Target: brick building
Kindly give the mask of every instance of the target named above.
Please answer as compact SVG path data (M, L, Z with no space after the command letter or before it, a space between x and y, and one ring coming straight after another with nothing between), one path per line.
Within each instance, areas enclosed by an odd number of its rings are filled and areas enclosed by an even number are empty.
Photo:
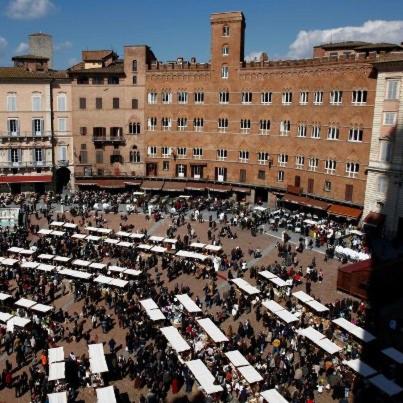
M364 201L376 87L376 72L372 63L387 52L383 49L354 50L350 43L344 43L345 54L327 55L326 45L315 48L313 60L268 61L264 54L260 61L245 63L244 58L245 19L241 12L230 12L211 15L211 63L198 63L193 59L189 62L178 58L176 62L165 63L153 62L146 72L147 102L145 106L147 156L145 160L147 177L206 182L205 187L213 189L218 182L232 185L235 191L245 191L245 185L259 200L271 199L273 194L285 194L283 200L296 204L314 205L320 209L327 209L328 205L333 213L357 218ZM204 187L200 184L187 183L176 187ZM396 45L391 51L399 50L401 46ZM343 44L338 44L338 50L343 50ZM342 209L339 205L354 207Z

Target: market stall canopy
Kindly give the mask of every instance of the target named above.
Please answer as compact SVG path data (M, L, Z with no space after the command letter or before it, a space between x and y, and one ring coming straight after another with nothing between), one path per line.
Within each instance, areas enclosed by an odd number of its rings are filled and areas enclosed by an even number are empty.
M97 403L115 403L117 402L113 386L106 386L108 387L98 388L96 389L97 399Z
M179 353L181 352L190 350L191 348L190 346L175 327L171 326L167 327L160 328L160 330L166 338L169 343L174 350Z
M66 391L64 392L51 393L47 395L48 399L48 403L67 403L67 393Z
M271 389L261 392L260 395L269 403L288 403L288 401L275 389Z
M175 296L182 305L186 310L186 311L190 313L194 313L201 312L202 311L200 307L198 307L196 303L186 294L177 294Z
M200 359L189 361L185 362L197 381L205 392L208 394L212 394L223 391L223 388L219 385L214 385L215 379L210 371Z
M225 334L220 330L210 318L205 318L201 319L196 320L200 326L201 326L214 342L219 343L228 341L228 339Z

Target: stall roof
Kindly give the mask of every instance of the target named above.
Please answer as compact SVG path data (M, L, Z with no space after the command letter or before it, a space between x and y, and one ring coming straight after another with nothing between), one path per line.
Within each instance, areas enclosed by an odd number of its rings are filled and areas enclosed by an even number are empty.
M146 250L144 251L149 251L152 247L152 245L144 244L139 244L138 246L137 244L137 249Z
M167 248L159 246L156 246L152 247L151 251L157 253L165 253L167 250Z
M289 284L285 281L278 277L274 277L269 279L267 279L271 282L276 285L276 286L281 287L289 286Z
M150 236L149 241L154 242L162 242L164 239L164 237L162 236Z
M287 323L290 323L298 321L300 319L294 314L285 309L280 311L274 312L276 313L274 314Z
M309 295L303 291L298 291L291 294L293 295L293 296L302 302L307 303L305 302L311 301L314 299Z
M65 223L64 226L66 228L74 229L77 228L77 224L71 223Z
M383 349L382 352L382 353L390 358L394 361L399 364L403 364L403 353L396 349L392 347L388 347L390 348Z
M86 236L87 235L83 234L75 233L77 234L73 234L71 237L71 238L78 239L82 240L86 238Z
M124 274L135 276L139 276L142 272L141 270L127 269L125 271L124 269Z
M48 353L48 358L49 364L53 363L54 362L59 362L64 361L64 348L62 347L57 347L55 348L49 348Z
M106 243L113 244L118 244L119 242L119 240L108 238L104 239L105 244Z
M310 300L312 301L307 301L306 304L307 305L311 308L317 312L322 313L320 312L325 312L329 310L326 306L315 300Z
M54 261L61 262L61 263L65 263L69 262L72 258L68 257L60 256L55 256Z
M219 385L214 385L215 379L211 372L201 360L197 359L198 360L194 360L185 362L197 381L205 392L208 394L212 394L223 391L223 388Z
M53 230L50 235L55 236L56 236L60 237L65 235L66 233L66 232L55 230Z
M66 391L64 392L51 393L47 395L48 397L48 403L67 403L67 393Z
M254 382L259 382L264 379L252 365L248 365L246 366L242 366L237 368L237 369L249 384L256 383Z
M104 269L106 266L106 264L102 263L94 262L90 264L89 267L95 269Z
M200 249L204 249L206 245L207 244L202 243L194 242L190 244L190 247Z
M213 245L209 244L210 245L206 245L205 248L207 250L215 252L218 252L222 250L222 246L217 245Z
M98 242L101 238L100 236L90 235L88 235L85 239L88 241Z
M27 262L22 262L21 265L22 268L30 269L34 269L38 267L39 265L39 263L38 262L26 261Z
M224 333L218 328L210 318L205 318L201 319L196 320L199 324L205 331L210 337L213 341L217 343L221 342L228 341L228 339Z
M271 389L261 392L260 395L269 403L288 403L288 401L275 389Z
M158 305L155 302L155 301L150 298L142 300L141 299L140 303L143 307L146 310L159 309Z
M244 366L250 365L247 359L241 354L239 350L235 350L231 351L225 352L225 354L230 361L235 367Z
M173 349L179 353L181 352L190 350L191 348L190 346L175 327L171 326L167 327L159 328L164 335Z
M52 230L48 229L40 229L38 232L38 234L44 235L48 235L51 234Z
M10 266L12 266L18 262L18 260L10 258L6 258L1 261L0 262L1 265Z
M121 273L119 272L123 272L127 269L126 267L122 267L114 265L112 265L107 268L108 271L118 272Z
M359 359L355 359L351 360L344 360L342 363L350 368L357 373L366 378L375 375L377 372L374 368L370 367L370 366Z
M5 323L11 319L14 315L8 314L10 313L0 312L0 321L4 323Z
M93 275L89 273L76 270L68 269L59 270L59 273L63 275L73 277L87 280L91 278L92 276Z
M35 253L35 251L31 249L22 249L19 253L22 255L31 255Z
M0 301L3 301L8 299L12 297L11 295L6 293L0 292Z
M313 342L316 343L316 342L325 338L325 336L321 333L312 327L311 326L306 328L297 330L297 332L298 334L307 338Z
M141 233L131 233L130 236L130 238L135 239L143 239L145 236L145 234Z
M38 265L36 269L39 270L46 272L50 272L54 270L57 267L53 265L45 264L42 263Z
M201 312L202 311L200 307L198 307L196 303L190 298L188 294L177 294L176 297L186 310L186 311L190 313L194 313Z
M11 253L18 253L22 251L23 249L23 248L12 246L14 247L10 247L7 251Z
M273 278L275 278L278 276L273 273L267 270L263 270L265 271L258 272L259 275L269 280Z
M49 381L53 381L63 379L65 378L65 362L55 362L50 364L49 365L49 374L48 379Z
M163 242L165 243L172 244L176 244L178 242L177 239L168 238L164 238Z
M349 219L358 220L362 213L362 209L356 208L340 205L334 204L332 205L331 205L327 212L331 215L344 217Z
M263 307L264 306L272 312L275 313L286 309L284 307L273 300L266 300L262 302Z
M242 278L234 278L236 279L232 279L231 281L248 294L251 295L259 294L260 292L260 290L253 286L245 280Z
M14 326L21 327L23 328L28 325L31 321L28 319L17 316L13 316L7 323L9 323L13 325Z
M122 231L118 231L116 234L116 236L121 237L128 237L132 234L130 232Z
M152 321L157 321L166 319L165 316L160 309L154 309L146 311L147 314Z
M52 260L55 256L56 255L46 254L40 254L38 257L38 259L45 260Z
M91 263L90 261L86 261L81 259L77 259L73 261L72 264L76 266L86 267L90 265Z
M343 349L337 345L327 338L323 338L323 339L317 341L315 344L321 348L329 354L333 355L341 351Z
M400 394L403 390L403 388L399 386L399 385L385 377L383 374L379 374L375 376L368 379L371 384L372 384L383 392L387 395L390 396L394 396Z
M36 304L38 303L29 299L24 298L20 298L19 300L15 302L15 306L16 305L20 307L26 308L30 308Z
M134 244L126 241L122 241L117 244L117 245L121 247L124 247L128 248L134 246Z
M58 221L54 221L50 223L49 226L51 226L62 227L64 224L64 222Z
M108 372L108 367L105 358L105 356L102 342L96 344L90 344L88 345L90 364L90 369L92 373L97 373Z
M352 323L341 317L331 321L359 339L364 342L370 342L376 339L376 337L369 332L362 328Z
M96 389L97 399L97 403L116 403L116 398L113 386L106 386L108 387L98 388Z

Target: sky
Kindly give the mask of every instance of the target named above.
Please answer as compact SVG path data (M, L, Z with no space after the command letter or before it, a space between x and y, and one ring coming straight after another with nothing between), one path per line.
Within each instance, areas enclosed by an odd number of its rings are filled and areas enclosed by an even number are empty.
M251 60L264 50L271 59L303 58L312 57L312 46L325 42L345 40L360 40L378 42L403 42L403 0L397 0L287 0L0 0L0 65L9 66L14 55L28 53L28 34L35 32L44 32L53 35L54 51L54 67L60 69L66 68L80 61L81 49L112 49L122 56L124 44L148 44L160 61L174 60L178 57L189 59L194 56L201 62L209 61L210 41L209 15L214 12L233 11L243 11L246 19L246 32L245 55Z

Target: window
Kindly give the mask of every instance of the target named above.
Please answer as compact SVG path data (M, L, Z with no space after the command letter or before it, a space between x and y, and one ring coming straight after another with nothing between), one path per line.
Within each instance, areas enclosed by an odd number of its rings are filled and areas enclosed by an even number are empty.
M79 97L79 108L82 110L86 109L86 98L81 97L80 99Z
M287 165L288 161L288 155L283 153L278 155L278 160L279 166L281 166L285 167Z
M134 98L132 100L132 109L138 109L138 99Z
M137 72L137 60L133 60L132 63L132 72Z
M228 25L224 25L222 31L222 36L228 37L230 34L230 27Z
M147 121L147 127L149 131L155 131L157 126L157 118L155 117L149 117Z
M392 157L392 144L390 141L382 140L380 143L380 151L379 160L383 162L390 162Z
M162 103L165 104L171 104L172 102L172 92L168 91L164 91L161 93Z
M120 103L120 102L119 98L115 97L113 99L113 109L119 109Z
M147 151L147 155L151 157L156 157L157 153L157 147L155 146L148 146Z
M325 161L325 170L326 174L329 174L334 175L336 172L336 160L331 160L329 159Z
M278 182L282 182L284 181L284 177L285 177L284 171L280 170L279 172L278 170L277 176L277 180Z
M241 119L240 124L241 133L246 134L250 132L251 124L251 123L250 119Z
M58 131L62 133L66 132L67 130L67 118L58 118Z
M188 93L185 91L179 91L177 95L178 103L181 104L187 104L188 102Z
M93 127L93 137L100 138L106 138L106 128L104 127Z
M298 155L297 154L295 162L297 170L298 169L303 169L304 165L304 156Z
M19 120L17 119L8 119L7 123L8 127L8 135L15 136L19 135Z
M43 133L43 129L44 123L43 119L35 118L33 119L32 120L32 135L37 136L41 136ZM59 123L59 130L60 128L60 119L58 119Z
M329 192L330 192L332 188L332 184L331 181L326 180L324 184L324 191Z
M204 119L202 118L194 118L193 124L195 132L199 132L203 131L204 121Z
M149 92L148 93L148 98L147 96L148 102L148 104L156 104L157 102L157 92L153 91Z
M96 100L96 109L102 109L103 105L103 99L101 97L97 97Z
M43 162L43 149L39 148L35 148L34 151L34 161L37 162Z
M386 95L385 99L388 100L398 100L399 98L399 80L397 79L387 79L386 82Z
M318 167L319 163L319 159L314 157L310 157L309 159L308 157L308 167L309 171L316 171Z
M183 164L177 164L176 167L176 175L179 177L185 177L186 175L186 166Z
M88 153L86 148L86 144L81 144L80 152L79 157L79 162L84 164L88 163Z
M165 146L161 148L161 153L162 157L167 158L171 156L172 150L170 147L167 147Z
M386 193L388 184L388 180L387 177L383 176L379 176L377 179L377 192L380 193Z
M200 91L198 91L194 93L194 103L197 104L203 104L204 102L204 92Z
M228 56L229 54L229 47L226 43L226 45L223 45L222 50L222 55L224 56Z
M355 177L358 175L359 169L359 164L354 162L347 162L346 165L346 173L348 177Z
M271 125L271 124L270 120L266 119L262 120L260 120L260 133L261 135L265 135L269 134L270 129Z
M186 158L187 151L186 147L178 147L177 150L177 154L178 158Z
M218 149L217 152L217 159L221 161L226 160L228 155L227 150L225 149Z
M306 137L306 124L302 123L301 122L298 126L297 137Z
M96 150L96 154L95 155L96 159L96 163L98 164L102 164L103 162L103 150Z
M16 105L17 99L16 94L8 94L7 97L7 111L12 112L17 110L17 103Z
M185 131L187 127L187 118L185 117L181 117L177 119L177 127L179 131Z
M367 100L367 91L365 90L354 90L352 93L352 103L355 105L362 105L366 104Z
M239 152L239 161L243 163L247 163L249 159L249 151L242 150L240 151Z
M330 94L330 104L333 105L338 105L342 104L342 96L343 92L339 90L332 90Z
M139 163L141 162L140 151L135 150L131 150L129 154L129 161L132 163Z
M266 173L264 170L258 170L257 178L263 180L266 178L265 172Z
M290 121L289 120L285 120L280 122L280 136L288 136L290 131L291 125Z
M339 138L339 128L335 126L330 126L328 129L328 137L327 135L328 140L338 140Z
M229 69L228 65L222 65L221 70L221 78L224 79L228 79L229 77Z
M215 167L215 179L220 182L226 181L227 173L227 168L221 167Z
M266 165L268 163L269 159L269 153L267 152L258 152L258 161L259 165Z
M228 104L229 102L229 93L226 89L225 91L220 91L219 94L219 103L222 104Z
M130 122L129 125L129 134L140 134L141 132L141 124L138 122Z
M218 131L221 133L225 133L227 131L228 127L228 119L226 118L219 118L218 121Z
M163 132L164 131L170 131L172 127L172 119L168 117L163 117L161 120L161 124Z
M102 77L97 77L97 76L92 78L92 84L95 85L103 85L104 83L104 78Z
M80 135L86 135L87 133L87 127L80 127Z
M292 92L289 90L285 90L287 91L283 91L282 96L282 104L285 105L290 105L292 102Z
M299 101L300 105L307 105L308 103L309 94L308 91L302 91L301 90L300 95Z
M65 145L60 145L59 148L59 160L62 161L66 161L68 160L67 151L67 146Z
M169 171L169 161L163 161L163 171Z
M383 125L389 126L393 126L396 124L397 120L397 112L384 112L383 115Z
M111 85L118 85L119 83L119 77L115 76L110 76L112 77L108 77L108 84Z
M323 91L315 91L314 96L314 105L319 105L323 104Z
M262 92L261 95L261 104L271 104L272 102L272 92Z
M66 94L58 94L57 97L57 110L62 112L66 111L67 107L66 96Z
M242 92L241 95L241 103L244 104L248 104L252 103L252 92Z
M320 132L321 128L319 123L313 123L312 128L311 134L311 138L319 139L320 137Z
M193 148L193 158L197 159L201 159L203 156L203 149L201 148Z
M353 142L362 142L363 138L363 130L358 128L350 128L349 133L348 141Z
M14 166L15 164L17 167L21 159L21 150L19 149L14 149L14 148L10 150L10 160Z
M32 111L41 111L42 109L41 104L41 100L42 98L40 94L35 94L33 95L32 96Z

